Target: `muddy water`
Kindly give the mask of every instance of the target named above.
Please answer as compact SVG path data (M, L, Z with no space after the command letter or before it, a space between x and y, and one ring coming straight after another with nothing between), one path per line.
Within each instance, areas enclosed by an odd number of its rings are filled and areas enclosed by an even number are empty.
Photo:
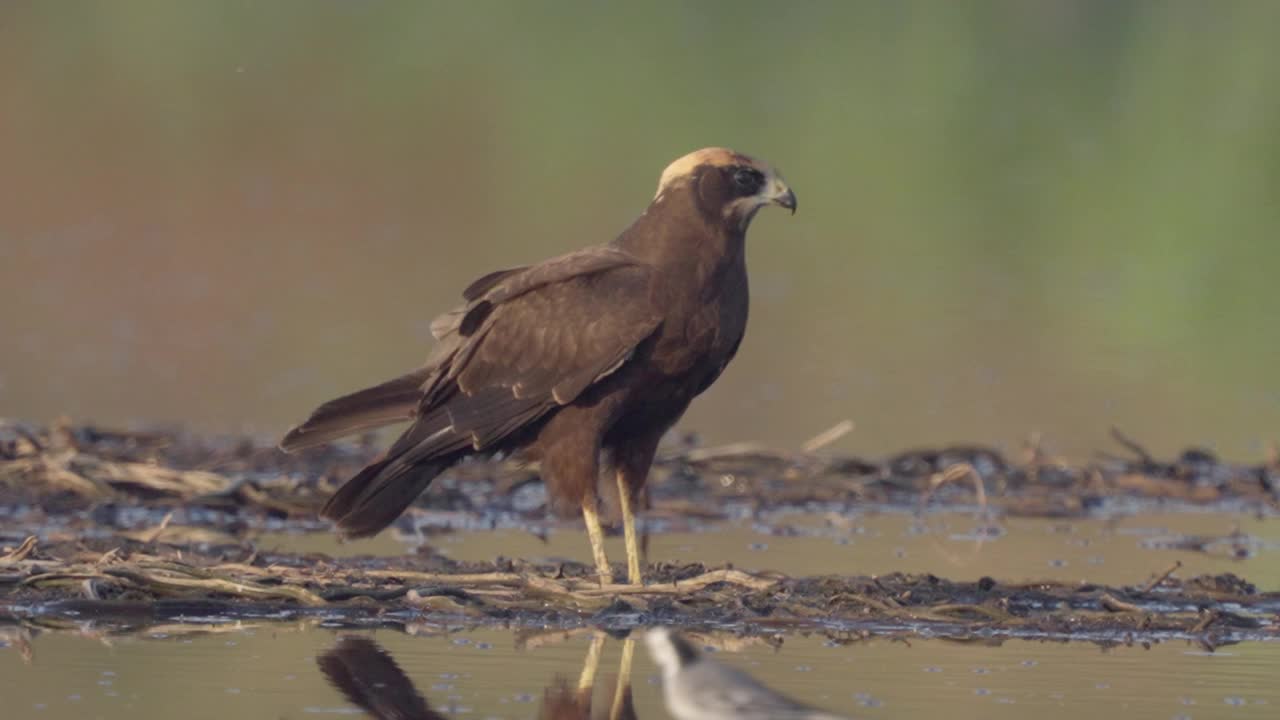
M932 513L921 516L898 512L850 516L780 513L755 522L668 527L649 536L649 561L731 563L745 570L776 570L791 575L846 574L877 575L892 572L929 572L955 580L975 580L985 575L1008 581L1043 579L1121 584L1139 583L1181 561L1180 575L1233 572L1268 590L1280 589L1280 525L1275 519L1220 512L1147 513L1096 519L1049 520L1022 518L983 519L972 513ZM389 555L429 550L461 560L488 561L500 556L537 560L563 559L590 562L589 549L579 527L463 530L430 536L387 533L371 540L340 544L328 533L260 535L259 548L347 555ZM606 539L611 559L624 558L620 537ZM436 514L422 520L443 524L450 519Z
M733 643L715 656L757 676L779 690L842 714L873 718L1015 718L1154 718L1273 718L1280 709L1280 688L1273 675L1280 664L1280 643L1258 643L1223 648L1211 655L1179 640L1144 648L1010 641L1000 645L963 644L937 640L873 640L843 647L822 638L787 636L777 649L763 642ZM108 640L60 633L33 638L28 662L15 647L0 647L0 688L5 718L294 718L359 716L359 711L325 680L315 658L333 647L340 632L331 629L263 624L198 635L156 633ZM393 658L433 709L446 716L488 718L579 717L563 713L548 715L541 704L558 682L579 685L592 639L589 632L553 635L521 645L514 634L499 630L445 632L424 626L417 637L387 630L368 634ZM630 674L636 718L666 718L652 661L639 643ZM594 675L593 717L609 718L624 641L601 638L603 652ZM378 691L395 692L383 682Z

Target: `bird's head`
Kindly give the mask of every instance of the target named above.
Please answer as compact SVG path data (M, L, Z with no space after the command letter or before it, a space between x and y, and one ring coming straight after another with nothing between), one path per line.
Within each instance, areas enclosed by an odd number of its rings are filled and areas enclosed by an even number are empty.
M648 631L645 635L645 640L655 664L659 666L665 676L670 677L682 669L696 662L699 658L700 654L696 647L685 638L668 628L659 626Z
M795 212L797 205L796 196L777 170L765 163L728 149L712 147L695 151L676 160L665 169L659 181L655 202L671 193L689 192L699 212L712 221L717 221L744 232L758 210L766 205L775 204Z

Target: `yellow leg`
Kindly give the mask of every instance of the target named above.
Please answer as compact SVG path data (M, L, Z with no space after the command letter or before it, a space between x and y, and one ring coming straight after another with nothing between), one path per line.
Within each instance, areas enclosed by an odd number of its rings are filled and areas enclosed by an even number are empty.
M595 505L595 497L589 497L583 501L582 510L596 568L602 585L611 585L613 581L612 571L604 550L604 534Z
M589 692L593 687L605 640L605 633L597 631L593 635L578 683L578 690Z
M615 692L609 715L610 720L620 720L626 695L630 687L630 678L635 641L633 636L628 636L624 641L621 653L621 659Z
M622 472L617 472L616 477L617 481L624 528L624 535L628 572L628 582L632 585L642 585L643 581L640 562L640 556L635 525L635 518L632 498Z

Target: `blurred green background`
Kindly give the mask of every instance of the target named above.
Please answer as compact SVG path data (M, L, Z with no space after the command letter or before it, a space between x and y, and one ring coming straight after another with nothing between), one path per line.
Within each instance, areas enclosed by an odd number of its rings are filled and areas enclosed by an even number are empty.
M429 351L428 324L475 275L610 239L643 209L665 164L700 145L728 145L778 165L800 196L800 214L762 213L748 240L754 306L747 339L735 364L683 421L710 441L756 440L788 447L847 416L859 424L839 449L876 455L911 444L977 440L1012 447L1037 430L1053 450L1081 457L1102 446L1113 423L1163 453L1197 442L1252 461L1280 431L1280 292L1280 2L1260 1L716 2L624 4L597 2L185 2L53 3L6 1L0 12L0 415L40 420L60 415L112 423L180 422L198 429L278 433L324 399L416 365Z

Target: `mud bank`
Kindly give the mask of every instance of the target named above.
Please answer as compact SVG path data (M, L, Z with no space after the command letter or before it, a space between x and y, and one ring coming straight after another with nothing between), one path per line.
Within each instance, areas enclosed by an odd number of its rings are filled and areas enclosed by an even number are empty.
M1101 452L1093 462L1073 463L1049 456L1030 440L1014 457L986 447L963 446L909 450L874 459L821 453L822 435L800 452L781 451L750 444L702 448L689 436L665 445L655 468L646 499L653 514L713 519L778 507L879 505L915 507L974 503L1010 516L1081 517L1132 500L1203 505L1226 504L1236 510L1275 512L1280 505L1280 454L1251 464L1228 462L1203 449L1189 448L1173 459L1155 458L1135 441L1114 430L1119 456ZM241 437L201 437L179 432L132 432L66 424L45 427L0 420L0 517L39 526L46 519L93 511L92 522L128 528L131 508L187 511L186 522L235 531L240 523L272 518L310 521L331 492L376 454L374 438L286 456L261 439ZM536 467L507 459L461 464L420 497L417 507L485 515L546 516L546 505ZM409 513L399 525L413 524Z
M531 565L519 562L459 563L437 558L334 558L260 553L206 555L173 549L160 553L138 542L97 551L79 543L45 548L32 541L0 560L0 623L21 626L85 626L133 631L156 624L225 622L236 619L311 619L351 625L442 624L446 625L563 628L590 626L621 630L660 624L697 628L732 628L744 633L811 630L850 640L865 634L898 632L955 637L1005 636L1128 642L1174 637L1193 638L1208 648L1243 640L1280 639L1280 592L1259 592L1250 582L1231 574L1178 578L1176 565L1139 585L1111 587L1088 583L1010 583L987 577L975 582L954 582L928 574L890 574L877 577L790 577L689 564L651 566L646 586L600 585L585 564Z

